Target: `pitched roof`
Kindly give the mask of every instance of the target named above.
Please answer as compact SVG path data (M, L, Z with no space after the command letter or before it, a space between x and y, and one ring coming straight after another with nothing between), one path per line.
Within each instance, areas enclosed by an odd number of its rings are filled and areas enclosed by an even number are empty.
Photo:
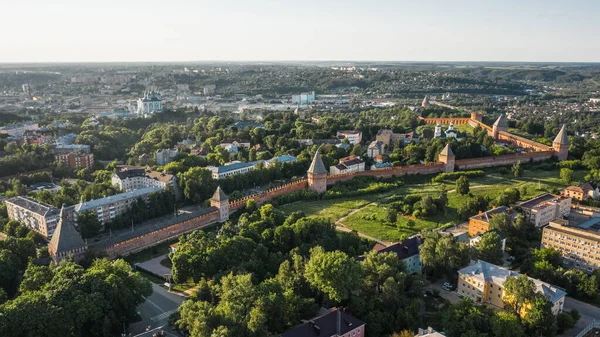
M455 156L452 151L449 144L446 144L446 145L442 151L441 150L440 155L451 156Z
M501 114L493 125L498 127L502 127L507 128L508 126L506 120L506 118L504 114Z
M400 242L398 242L386 247L381 245L374 246L373 250L375 250L379 253L393 252L402 260L419 254L419 247L422 243L422 241L419 237L415 236L414 237L408 238ZM356 258L360 261L364 260L364 255L362 255Z
M55 253L68 252L85 246L85 244L79 233L75 228L73 223L71 220L73 209L71 206L68 210L63 206L60 211L60 218L49 245Z
M308 173L317 174L327 174L327 171L319 153L318 149L313 158L313 160L308 170Z
M228 197L219 186L218 186L216 190L211 199L212 200L219 201L217 202L228 200Z
M569 145L569 142L566 130L566 125L565 127L564 123L561 129L555 138L553 142L554 143L558 143L562 145Z
M347 333L352 331L365 324L364 322L338 309L334 309L323 315L315 318L314 318L309 321L295 327L281 334L281 337L323 337L342 336Z

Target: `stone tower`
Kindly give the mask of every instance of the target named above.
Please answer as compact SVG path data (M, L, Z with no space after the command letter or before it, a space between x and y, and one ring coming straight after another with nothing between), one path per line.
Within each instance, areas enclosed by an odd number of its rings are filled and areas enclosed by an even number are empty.
M422 103L422 107L425 108L429 106L430 105L429 101L429 97L430 96L426 95L423 100Z
M219 185L215 192L210 200L211 207L215 207L218 208L219 216L219 222L226 222L229 218L229 200L226 194L222 190Z
M499 138L499 132L501 131L508 132L508 125L506 121L506 117L503 113L496 121L493 125L492 131L493 135L492 135L494 139L498 140Z
M313 158L313 160L307 172L308 178L308 185L310 189L320 194L324 193L327 188L327 171L318 151L320 150L317 150Z
M455 163L455 156L452 151L449 144L446 144L445 148L439 153L438 157L438 161L444 163L444 172L452 172L454 171Z
M558 159L562 161L567 159L568 155L569 142L565 125L563 125L561 129L553 141L552 146Z
M483 117L481 113L477 112L472 112L471 114L471 118L472 120L476 120L480 122L483 120Z
M79 261L83 256L87 248L86 244L74 226L74 210L72 207L68 208L63 205L60 211L59 220L56 228L49 244L48 245L48 250L53 262L57 264L62 260L72 257L74 261Z

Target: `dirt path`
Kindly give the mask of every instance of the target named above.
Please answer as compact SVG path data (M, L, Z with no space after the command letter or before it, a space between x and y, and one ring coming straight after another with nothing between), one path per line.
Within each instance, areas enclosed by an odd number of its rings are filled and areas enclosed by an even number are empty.
M376 202L371 202L354 209L346 215L335 221L336 230L347 232L351 232L354 230L347 227L343 222L347 217L352 215L366 207L370 205L376 205ZM357 231L359 237L365 238L372 241L376 242L385 246L388 246L392 243L385 241L376 238Z

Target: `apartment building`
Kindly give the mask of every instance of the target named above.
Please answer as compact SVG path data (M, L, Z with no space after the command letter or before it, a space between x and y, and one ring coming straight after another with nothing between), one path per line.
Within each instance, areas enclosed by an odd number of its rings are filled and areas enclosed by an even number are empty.
M383 155L385 152L384 143L381 141L374 141L369 144L367 151L367 154L369 158L375 158L375 157Z
M322 308L319 313L319 316L311 319L302 324L295 327L281 334L280 337L305 337L309 336L330 337L365 337L365 323L341 310L342 309L333 308L329 310Z
M362 140L362 132L361 132L357 130L346 130L342 131L337 131L336 136L340 139L347 139L349 143L353 145L360 144Z
M541 247L551 247L561 252L565 265L572 267L581 269L587 272L592 272L600 267L600 218L593 218L575 226L569 225L569 220L560 219L552 221L543 229Z
M252 162L242 162L236 161L219 167L211 166L205 167L212 172L212 178L217 180L224 179L229 176L240 174L244 174L254 170L259 162L258 161Z
M161 149L156 151L156 162L158 166L163 166L173 161L178 154L179 154L179 150L175 148L176 149Z
M570 215L571 197L564 197L557 195L549 194L545 194L519 204L526 219L537 227L541 227L546 225L551 221Z
M74 206L75 215L74 217L77 222L77 214L88 211L92 211L97 215L98 219L103 225L108 222L112 221L115 217L128 211L132 203L139 198L147 200L149 194L162 191L162 189L156 186L152 186L128 192L80 203Z
M330 174L334 174L351 173L360 172L365 170L365 163L360 157L356 156L349 156L340 159L338 164L330 167Z
M503 298L503 283L510 277L517 277L521 274L481 260L476 261L472 261L470 265L458 271L458 277L457 293L461 296L467 297L477 303L488 303L500 308L504 307ZM552 311L554 316L563 311L564 301L566 294L564 290L536 279L530 278L535 284L537 292L543 294L552 304Z
M46 238L50 238L53 234L56 228L59 218L59 210L52 206L27 197L18 196L4 201L7 206L7 212L10 220L15 220L19 222L44 236Z
M478 214L469 218L469 223L468 232L471 237L475 237L486 232L490 231L490 226L489 221L496 215L502 213L509 213L510 209L505 206L501 206Z
M165 172L155 171L138 167L122 167L114 173L111 179L112 185L126 192L153 186L158 187L164 190L170 189L174 192L177 188L177 181L176 176Z
M65 154L59 154L55 155L55 160L62 163L66 166L73 169L86 168L92 168L94 165L94 155L91 153L86 153L72 152Z
M396 145L400 142L406 145L412 141L419 142L419 137L414 132L410 132L405 134L403 133L395 133L391 130L387 129L380 129L376 136L376 141L381 141L388 150L388 151L392 151Z

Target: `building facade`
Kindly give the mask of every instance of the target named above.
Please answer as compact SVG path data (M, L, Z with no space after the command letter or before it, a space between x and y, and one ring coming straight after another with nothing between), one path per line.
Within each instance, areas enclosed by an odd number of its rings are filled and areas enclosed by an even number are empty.
M156 151L156 162L158 166L162 166L166 165L174 160L179 153L179 150L176 148L172 149L161 149Z
M226 177L240 174L244 174L254 170L259 162L255 161L256 162L242 162L236 161L219 167L211 166L205 167L212 172L212 179L218 180L225 179Z
M315 100L316 96L314 91L307 93L302 93L298 95L292 95L292 104L309 104Z
M86 168L91 169L94 165L94 155L91 153L85 154L87 153L78 153L72 152L67 154L59 154L55 155L55 160L62 163L66 166L73 169Z
M145 169L138 167L126 167L120 169L114 173L111 179L112 185L123 191L128 192L139 189L149 187L158 187L164 190L169 189L173 191L177 190L177 181L176 176L165 172L154 171L149 169Z
M153 91L147 91L142 98L138 99L137 106L137 114L149 115L154 113L163 111L164 107L164 102L161 95L157 92Z
M576 200L583 201L590 199L598 199L600 196L600 191L597 186L588 182L575 186L568 186L561 192L561 196L571 198Z
M345 131L337 131L336 136L340 139L347 139L349 143L353 145L360 144L362 140L362 132L357 130L347 130Z
M519 204L526 219L537 227L541 227L546 225L551 221L570 215L571 202L571 198L550 194L544 194L537 197Z
M509 209L505 206L501 206L478 214L469 218L469 223L468 232L471 237L475 237L490 230L490 219L494 216L501 213L508 213Z
M385 144L381 141L374 141L369 144L367 151L367 154L369 158L374 158L378 156L379 155L383 155L385 152L384 148Z
M503 297L504 297L503 286L504 282L510 277L518 277L520 274L502 267L491 264L481 260L474 261L468 266L458 271L458 281L457 292L460 296L467 297L477 303L488 303L500 308L504 308ZM528 278L535 284L537 292L543 294L552 304L552 311L554 316L563 311L564 301L566 292L559 288L536 279Z
M543 230L541 245L543 247L551 247L561 252L565 265L581 269L587 272L593 272L600 267L600 218L593 218L577 226L569 226L569 221L562 219L551 221Z
M334 175L335 174L352 173L361 172L365 170L365 163L360 157L356 156L345 157L340 159L338 164L330 167L330 174Z
M19 196L4 201L7 206L7 212L10 220L15 220L35 231L39 233L46 238L52 237L57 225L59 218L59 210L52 206L27 197Z
M162 192L162 189L158 187L153 186L135 190L133 191L114 195L81 203L74 206L74 221L77 222L77 214L88 211L92 211L97 215L98 219L103 225L113 220L117 216L129 211L130 206L139 198L145 199L146 201L150 193Z

